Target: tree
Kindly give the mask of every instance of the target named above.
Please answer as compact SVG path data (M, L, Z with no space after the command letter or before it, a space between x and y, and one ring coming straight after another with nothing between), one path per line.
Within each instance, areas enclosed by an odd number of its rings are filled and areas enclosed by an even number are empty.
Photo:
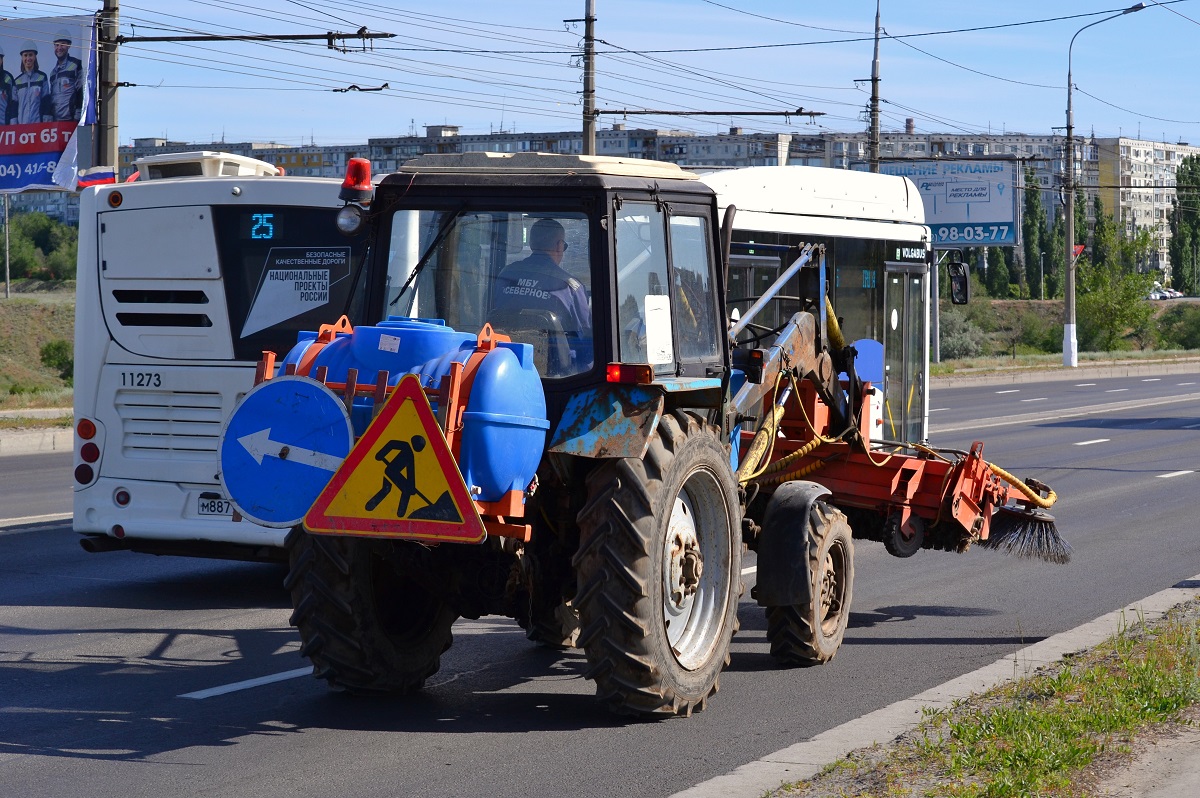
M1093 200L1093 214L1094 220L1092 234L1092 248L1091 259L1094 264L1106 264L1116 256L1119 242L1117 228L1113 219L1107 215L1101 198L1098 193Z
M987 287L990 295L998 299L1007 299L1010 295L1010 272L1002 249L998 247L988 247L988 254Z
M1077 188L1075 192L1074 215L1074 245L1085 244L1086 246L1088 239L1088 231L1086 207L1086 195L1082 189Z
M1065 260L1065 223L1062 214L1058 214L1046 244L1046 272L1045 276L1046 288L1046 298L1056 298L1062 295L1064 286L1063 267Z
M1176 194L1169 219L1170 237L1168 252L1173 274L1173 285L1189 295L1200 295L1200 157L1192 155L1184 158L1176 173Z
M58 222L41 213L14 214L10 219L10 273L17 278L25 277L49 280L60 280L74 278L76 271L78 236L76 228Z
M1152 319L1153 309L1145 300L1154 280L1150 274L1138 274L1137 265L1145 262L1153 245L1153 239L1148 230L1140 230L1132 236L1125 236L1118 233L1115 223L1105 215L1102 202L1098 196L1094 202L1095 222L1092 257L1081 260L1077 268L1078 316L1081 349L1112 351L1122 347L1127 334L1132 334L1143 349L1153 341Z
M1022 230L1025 270L1027 280L1030 286L1030 295L1042 299L1046 298L1041 294L1041 255L1046 249L1045 235L1046 231L1045 215L1041 199L1041 189L1034 168L1028 167L1025 173L1025 181Z

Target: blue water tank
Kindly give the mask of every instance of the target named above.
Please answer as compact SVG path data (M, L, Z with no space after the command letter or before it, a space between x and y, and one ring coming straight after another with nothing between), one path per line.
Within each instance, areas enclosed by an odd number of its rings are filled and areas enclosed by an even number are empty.
M496 501L512 490L524 490L533 478L542 457L549 426L542 383L533 361L533 347L528 344L501 342L483 358L472 384L460 439L459 465L466 485L480 488L473 498L482 501ZM326 366L328 382L344 382L351 367L359 370L359 382L372 383L378 370L389 371L388 383L394 386L405 373L417 374L423 388L438 388L454 361L465 365L475 351L477 335L455 331L439 319L414 319L392 316L377 325L356 327L352 333L340 334L317 354L311 369ZM361 436L374 416L373 397L356 397L350 414L356 436ZM281 365L298 362L316 339L316 332L302 332Z
M479 488L474 498L481 501L497 501L511 490L524 490L531 481L541 460L549 427L542 384L533 362L533 347L527 344L500 342L482 359L471 386L460 439L459 466L466 485ZM424 387L436 387L455 361L465 363L474 351L474 341L453 352L449 352L414 369Z

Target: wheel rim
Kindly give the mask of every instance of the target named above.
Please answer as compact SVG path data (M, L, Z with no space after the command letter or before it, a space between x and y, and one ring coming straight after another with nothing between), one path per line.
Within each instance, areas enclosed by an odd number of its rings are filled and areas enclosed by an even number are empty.
M834 634L838 628L845 600L847 552L841 541L835 541L826 554L822 563L820 587L820 604L822 633L827 636Z
M664 538L662 557L662 599L665 631L673 654L684 668L693 670L706 663L718 640L728 604L731 554L730 548L729 517L720 484L714 475L706 471L697 471L689 477L673 503Z

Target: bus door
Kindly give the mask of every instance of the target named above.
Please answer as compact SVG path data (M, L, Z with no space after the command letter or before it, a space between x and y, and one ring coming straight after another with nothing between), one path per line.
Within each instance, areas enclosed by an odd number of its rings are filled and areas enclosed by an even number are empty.
M926 385L928 333L928 265L924 263L904 263L887 261L885 265L884 314L884 368L883 437L888 440L918 442L926 440Z

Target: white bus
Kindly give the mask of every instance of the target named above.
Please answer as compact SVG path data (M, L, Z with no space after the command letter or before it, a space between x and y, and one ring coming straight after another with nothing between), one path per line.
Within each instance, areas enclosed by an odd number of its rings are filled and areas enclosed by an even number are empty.
M138 162L148 181L87 190L82 196L77 302L75 402L75 527L89 552L117 549L236 558L281 558L285 529L269 529L237 517L219 484L217 447L223 426L239 397L251 388L262 350L287 353L302 330L315 330L345 314L354 323L372 323L391 309L383 297L405 276L358 273L367 244L337 233L338 181L273 176L245 158L193 153ZM730 309L742 309L790 263L799 244L824 243L824 267L847 340L859 342L859 375L883 389L872 417L883 419L873 438L923 441L928 424L923 381L928 365L930 235L919 195L907 178L807 167L756 167L702 175L722 206L736 205L728 296ZM755 319L763 324L782 323L800 307L784 298Z
M137 161L138 181L86 189L81 197L76 306L74 405L75 422L74 525L88 551L120 549L243 559L279 557L285 530L269 529L238 518L219 485L217 445L224 424L240 396L251 388L263 349L286 352L295 344L298 332L336 321L343 313L356 321L361 311L361 292L352 291L364 253L364 240L342 237L335 226L339 180L285 176L268 163L224 153L195 152L150 157Z
M719 208L736 207L727 295L730 309L745 310L790 262L788 256L800 244L824 244L827 290L847 341L858 344L857 375L883 390L874 395L872 439L917 442L927 439L928 411L925 392L929 361L931 234L925 223L923 203L914 183L903 177L813 167L785 166L728 170L701 175L701 179L717 192ZM763 327L781 324L800 308L798 302L782 299L755 319Z

